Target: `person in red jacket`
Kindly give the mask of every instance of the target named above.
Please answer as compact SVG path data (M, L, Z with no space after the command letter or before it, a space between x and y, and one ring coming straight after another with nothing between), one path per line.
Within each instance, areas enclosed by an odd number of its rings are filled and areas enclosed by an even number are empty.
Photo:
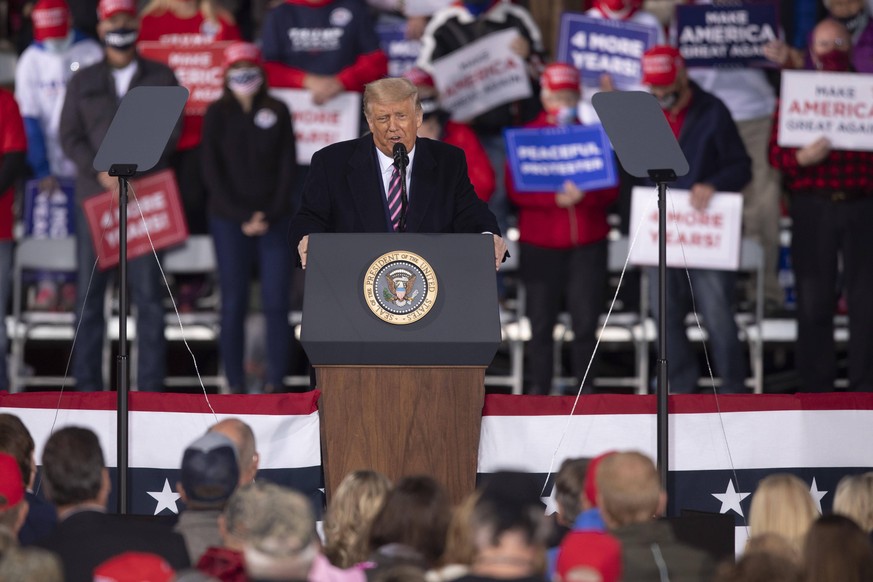
M418 90L423 112L423 122L417 132L418 136L438 140L456 146L464 151L467 159L468 174L477 195L481 200L488 202L496 188L495 172L487 153L475 133L468 125L450 120L449 113L440 108L433 78L419 67L412 67L402 75L412 82Z
M585 192L568 180L560 191L535 193L517 191L508 167L506 181L509 198L518 208L520 274L527 291L526 311L531 325L531 339L528 345L529 382L528 391L533 394L549 394L552 386L554 341L553 329L563 301L572 318L574 338L571 347L571 370L581 382L596 343L595 332L604 303L607 272L607 209L618 197L618 187ZM551 127L578 123L576 109L580 96L578 70L568 64L552 63L542 73L540 98L545 111L524 127ZM594 376L590 371L586 380L586 391L590 391Z

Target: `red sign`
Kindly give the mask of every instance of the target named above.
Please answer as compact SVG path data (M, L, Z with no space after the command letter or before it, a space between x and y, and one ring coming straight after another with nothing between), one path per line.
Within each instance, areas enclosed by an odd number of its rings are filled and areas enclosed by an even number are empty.
M160 250L182 242L188 238L188 230L174 173L169 169L148 176L130 181L129 190L130 198L127 211L128 260L150 253L153 249ZM117 198L114 192L104 192L86 200L83 205L93 244L97 252L99 269L104 270L117 266L119 260L119 211Z
M221 95L223 90L223 51L231 42L212 42L205 45L168 43L153 41L145 41L138 44L138 50L142 56L164 63L173 70L180 84L189 90L189 97L185 107L185 115L204 116L207 107Z

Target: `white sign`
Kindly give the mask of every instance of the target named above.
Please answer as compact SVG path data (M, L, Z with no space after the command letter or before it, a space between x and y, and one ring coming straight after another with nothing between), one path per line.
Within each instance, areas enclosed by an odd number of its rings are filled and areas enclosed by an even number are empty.
M742 194L718 192L713 195L706 210L700 213L690 205L690 194L688 190L667 189L667 222L666 237L668 266L724 270L737 270L739 265L739 255L741 240L742 210ZM632 195L630 233L635 233L638 223L643 222L636 243L631 250L630 261L633 265L658 265L658 251L659 219L657 205L657 190L653 187L634 187Z
M433 66L433 77L440 94L442 107L451 113L454 120L469 120L497 106L532 96L532 91L524 60L510 48L511 42L518 37L518 32L510 29L494 33L434 61Z
M833 73L813 71L783 71L782 76L778 134L778 145L785 147L804 147L820 137L828 137L834 150L873 151L873 75L854 73Z
M320 106L313 103L310 92L302 89L281 89L275 88L270 90L272 96L284 102L291 111L296 141L297 162L302 165L310 165L312 155L327 145L360 137L361 97L360 93L348 92L342 93Z

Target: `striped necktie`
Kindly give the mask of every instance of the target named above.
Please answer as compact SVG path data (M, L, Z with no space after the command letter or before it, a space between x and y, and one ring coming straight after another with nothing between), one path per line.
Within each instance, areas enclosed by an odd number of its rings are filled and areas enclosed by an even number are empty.
M391 221L392 227L395 232L399 230L400 217L401 211L401 179L398 167L394 166L389 185L389 190L387 196L388 202L389 214Z

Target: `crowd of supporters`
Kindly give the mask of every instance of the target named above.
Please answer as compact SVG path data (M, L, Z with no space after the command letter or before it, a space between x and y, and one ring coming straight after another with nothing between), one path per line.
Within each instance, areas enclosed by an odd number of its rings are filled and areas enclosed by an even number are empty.
M526 345L528 394L553 394L553 328L559 312L572 314L571 373L581 382L593 350L598 317L605 309L607 237L611 229L627 233L631 178L623 173L617 187L585 192L569 181L555 192L520 192L508 171L504 129L557 127L591 122L591 95L616 89L609 75L583 83L574 67L556 61L557 48L543 44L558 32L531 3L502 0L425 1L359 0L80 0L10 1L8 32L20 52L14 83L16 103L3 101L0 224L0 304L7 304L15 217L11 203L15 183L36 179L41 197L54 195L64 180L75 180L71 211L80 266L74 282L37 274L34 305L49 309L75 309L84 336L74 349L72 370L79 390L102 390L103 297L108 275L93 271L94 255L82 204L94 194L117 187L115 177L93 171L92 160L120 98L137 86L188 84L191 72L153 61L164 47L218 47L215 70L223 83L199 110L190 104L157 169L173 170L190 233L211 235L219 260L217 277L178 277L178 299L185 310L214 288L220 297L222 369L231 392L251 390L245 319L250 309L251 279L257 270L266 327L263 371L254 388L270 392L284 389L293 331L286 321L293 287L301 285L283 236L299 203L309 166L299 157L289 105L270 90L302 90L317 107L344 93L360 93L366 84L389 74L388 56L377 32L379 24L403 22L407 40L421 42L416 64L404 73L420 90L425 120L420 135L454 144L466 152L473 186L496 214L501 229L518 228L519 278L527 290L531 337ZM673 3L632 0L596 0L579 4L587 16L653 28L657 44L648 55L652 68L669 60L669 74L644 70L641 87L654 93L693 168L686 183L695 210L704 211L715 190L743 193L743 234L760 242L764 257L764 299L768 312L783 312L786 292L778 281L781 224L792 224L791 256L795 280L799 388L805 391L832 391L838 377L834 340L834 312L849 309L848 388L854 391L873 391L873 270L869 269L873 190L868 181L870 152L835 150L824 138L797 149L777 144L779 68L852 73L869 73L873 23L864 0L796 2L780 13L783 34L764 49L772 68L689 68L669 44L675 43ZM510 48L522 61L534 93L459 121L443 108L434 80L434 62L488 35L509 29L518 33ZM693 268L687 277L677 270L674 285L699 285L698 305L713 342L714 370L725 392L743 392L747 375L733 319L742 290L731 273ZM161 280L150 255L130 261L139 331L149 346L133 385L141 390L162 391L166 367ZM699 373L695 351L684 343L684 315L692 303L681 290L671 293L669 332L678 354L670 381L673 392L697 391ZM595 390L597 361L586 379L585 390ZM0 358L0 390L9 386L4 359ZM506 276L497 283L503 297L509 295ZM6 350L5 327L0 325L0 349Z
M843 476L836 490L832 514L821 515L806 483L790 473L772 473L760 481L752 497L744 547L715 547L706 540L715 533L704 529L690 536L665 516L667 497L652 459L636 451L609 451L594 458L567 458L555 475L552 513L546 511L542 484L535 475L501 470L484 476L476 491L453 501L442 484L428 475L408 475L393 483L378 471L360 470L347 474L322 508L298 491L257 477L259 458L252 429L236 417L220 421L184 449L175 490L182 509L169 517L122 516L107 512L111 484L97 436L88 428L68 426L53 432L42 449L38 476L33 439L18 417L4 413L0 417L0 579L19 582L99 581L132 582L198 581L423 582L573 582L660 582L664 580L732 582L863 582L873 579L873 473L860 473ZM733 524L727 525L727 539L734 540Z

